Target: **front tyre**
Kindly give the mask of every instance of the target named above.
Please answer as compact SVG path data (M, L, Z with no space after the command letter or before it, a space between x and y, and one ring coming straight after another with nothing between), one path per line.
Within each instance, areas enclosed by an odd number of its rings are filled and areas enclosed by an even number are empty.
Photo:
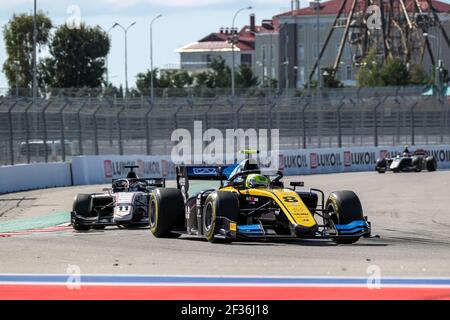
M76 217L79 216L85 218L91 217L93 208L93 200L90 194L78 194L75 199L73 204L72 219L72 226L75 231L88 231L91 229L91 225L81 224L83 223L78 223Z
M238 221L240 209L239 208L239 201L236 194L229 192L219 192L210 193L205 202L202 220L202 225L205 238L210 242L214 243L219 242L226 242L230 243L232 239L221 240L223 239L218 240L215 235L220 233L220 227L217 222L217 217L224 217L234 222Z
M333 192L329 197L326 203L326 208L329 215L334 224L346 225L354 221L364 220L363 209L360 201L357 195L352 191L340 191L336 192ZM356 242L360 239L360 235L356 237L351 237L342 239L337 238L333 240L338 244L352 244Z
M437 170L437 161L435 157L431 156L430 156L425 159L426 165L426 167L429 172L433 172Z
M385 159L378 159L376 165L376 171L381 174L382 174L386 173L388 165L387 160Z
M176 189L156 189L152 194L150 199L149 210L150 229L153 235L158 238L175 238L181 235L172 232L173 229L184 225L184 199L180 190Z

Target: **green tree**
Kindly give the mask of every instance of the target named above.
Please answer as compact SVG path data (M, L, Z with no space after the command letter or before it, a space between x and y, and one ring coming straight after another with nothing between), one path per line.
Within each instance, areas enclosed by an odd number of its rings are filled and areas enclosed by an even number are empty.
M325 89L326 88L342 88L343 86L342 82L337 79L336 78L333 68L329 67L325 68L322 68L323 81Z
M358 84L358 86L363 87L373 87L382 86L381 71L381 65L376 55L376 51L372 49L363 60L359 69L357 73L356 77Z
M410 67L409 74L409 83L415 85L425 85L429 83L430 83L430 79L429 75L425 72L423 65L419 64L414 64Z
M136 87L142 92L148 92L150 91L151 81L152 76L153 78L154 88L159 88L160 84L158 76L160 70L156 68L152 70L154 71L148 70L145 72L140 73L135 77L137 78L136 83Z
M254 74L251 68L246 65L241 65L239 71L236 76L236 81L237 87L244 88L248 88L255 87L259 84L258 79Z
M214 80L211 72L209 71L204 71L206 72L201 72L196 74L194 77L194 79L195 87L200 88L213 88L214 86Z
M408 70L405 64L398 58L390 59L384 64L381 70L381 78L383 86L403 86L408 84L409 80L409 75Z
M192 86L193 82L193 78L187 71L183 70L175 70L171 71L168 71L161 75L161 79L160 80L164 86L164 87L169 88L183 88Z
M194 79L187 71L183 70L175 70L167 71L161 74L161 73L158 69L154 69L153 74L149 69L144 73L139 73L137 76L136 87L142 92L148 92L150 88L151 84L151 78L153 75L154 88L183 88L192 86Z
M32 88L33 76L33 16L24 14L14 15L4 28L3 33L7 56L7 58L3 65L3 70L8 81L9 87L15 87L17 85L22 88ZM36 19L37 31L37 40L38 52L47 45L50 35L50 31L52 27L52 22L43 12L39 12ZM38 78L42 77L38 72ZM16 84L16 75L18 79Z
M44 82L48 86L58 88L76 88L87 87L94 88L99 87L104 83L105 63L106 57L110 49L110 40L106 33L98 27L92 27L81 24L79 28L75 28L65 25L58 28L50 45L50 52L51 56L43 61L41 68L45 74Z
M221 59L214 59L210 64L210 66L209 66L212 70L210 83L212 83L214 88L227 88L231 87L231 70L229 66L227 66L225 60Z

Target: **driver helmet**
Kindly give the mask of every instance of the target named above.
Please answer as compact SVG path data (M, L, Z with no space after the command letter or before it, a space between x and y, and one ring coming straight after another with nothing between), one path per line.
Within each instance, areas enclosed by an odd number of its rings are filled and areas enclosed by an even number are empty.
M263 175L259 174L251 174L247 176L245 185L247 189L248 188L265 187L269 187L270 185L270 179L267 177Z

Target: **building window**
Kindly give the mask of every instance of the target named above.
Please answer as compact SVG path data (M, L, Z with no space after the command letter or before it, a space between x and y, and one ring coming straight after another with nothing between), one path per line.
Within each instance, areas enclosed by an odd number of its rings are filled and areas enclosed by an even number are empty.
M347 80L353 80L352 70L352 66L351 65L347 65L346 68L346 76Z
M241 54L241 65L245 65L249 67L252 67L252 55L250 54Z
M299 70L299 75L300 83L303 84L305 83L305 67L300 67Z
M350 53L349 45L347 44L345 45L344 54L346 59L350 59L351 58Z
M299 45L298 51L299 57L300 60L304 60L305 58L305 51L303 45Z

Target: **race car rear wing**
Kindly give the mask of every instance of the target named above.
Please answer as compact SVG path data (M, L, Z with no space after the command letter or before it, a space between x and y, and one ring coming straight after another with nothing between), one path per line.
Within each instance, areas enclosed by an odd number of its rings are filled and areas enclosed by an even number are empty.
M184 165L176 167L176 171L177 189L184 189L184 192L188 192L189 188L189 180L197 180L220 181L223 186L223 181L227 179L227 174L226 176L225 171L230 171L226 169L235 168L235 165L214 166L214 165L209 166L207 165Z

